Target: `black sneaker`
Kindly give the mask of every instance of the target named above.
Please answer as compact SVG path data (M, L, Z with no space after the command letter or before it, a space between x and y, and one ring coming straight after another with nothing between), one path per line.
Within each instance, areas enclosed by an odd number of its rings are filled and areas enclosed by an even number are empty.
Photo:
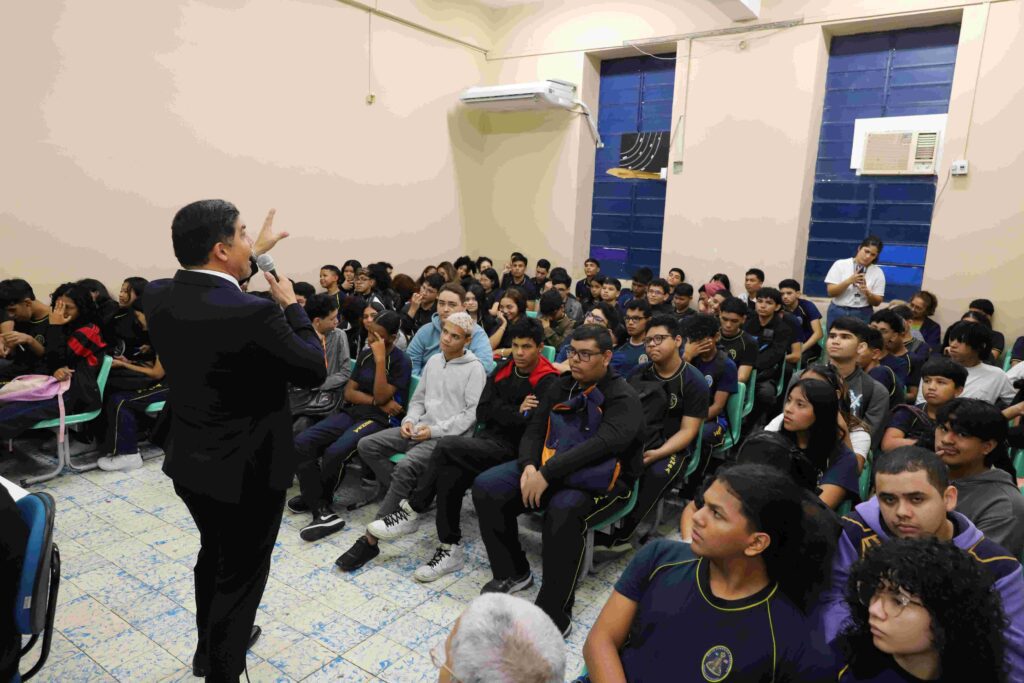
M308 506L301 495L298 495L291 498L287 501L287 506L288 510L296 514L307 513L310 511Z
M481 594L492 593L502 593L511 594L529 588L533 583L533 579L532 572L528 570L526 574L520 577L514 577L502 579L493 579L484 585L481 590Z
M313 521L300 531L300 537L306 541L316 541L342 529L346 523L332 511L325 507L317 511L313 516Z
M358 569L379 555L380 551L378 545L371 545L364 535L358 539L349 550L336 559L335 564L344 571L353 571Z

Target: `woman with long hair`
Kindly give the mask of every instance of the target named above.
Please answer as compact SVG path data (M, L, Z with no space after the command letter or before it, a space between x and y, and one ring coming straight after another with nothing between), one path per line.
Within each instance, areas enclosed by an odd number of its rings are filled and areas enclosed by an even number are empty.
M882 303L884 295L886 282L884 273L877 263L884 246L882 240L872 235L862 240L854 257L834 261L825 278L828 295L832 298L827 311L828 328L837 317L851 316L869 324L874 307Z
M500 277L494 268L487 268L480 271L478 281L482 287L485 294L485 299L480 302L483 307L490 311L500 297Z
M505 329L500 321L485 308L482 302L486 301L486 295L480 283L473 282L466 289L466 296L464 304L465 309L475 323L479 325L488 336L492 349L497 349Z
M441 273L444 276L447 283L454 283L458 284L455 267L450 261L443 261L437 265L437 271Z
M419 278L416 279L417 290L423 283L429 275L431 275L437 272L437 267L432 265L427 265L423 270Z
M44 361L46 372L59 381L69 380L70 384L62 397L65 412L71 414L99 408L101 403L97 380L97 375L105 353L105 345L100 328L98 307L89 289L77 283L65 283L58 287L51 299L52 309L46 334ZM0 438L7 439L14 438L39 421L57 417L60 413L58 397L40 400L0 403Z
M692 545L661 539L646 544L626 568L590 632L583 650L591 681L759 681L820 681L831 660L808 612L828 575L829 562L808 561L809 544L821 542L815 525L810 523L800 488L783 471L763 465L723 465L699 494Z
M953 544L931 537L914 539L894 539L871 548L851 570L846 596L851 618L836 642L845 660L838 677L839 683L919 681L1001 683L1008 680L1005 657L1006 645L1004 631L1007 627L1001 600L981 564Z
M357 272L363 267L360 261L354 259L350 259L345 261L341 269L341 279L338 284L340 289L349 294L355 293L355 280Z
M500 300L497 315L500 325L499 331L502 335L495 353L505 357L511 354L511 346L512 340L508 333L512 326L526 315L527 303L521 291L511 287L503 292Z
M840 422L840 401L834 388L827 382L815 379L801 379L791 385L786 397L780 433L804 453L819 471L819 496L829 507L836 509L845 499L855 503L859 498L859 475L856 455L847 442L848 431Z

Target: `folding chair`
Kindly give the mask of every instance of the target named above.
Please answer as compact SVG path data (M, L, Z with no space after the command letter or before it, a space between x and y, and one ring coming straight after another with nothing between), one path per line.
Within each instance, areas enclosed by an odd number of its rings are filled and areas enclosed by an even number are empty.
M58 431L57 454L57 463L53 470L44 474L25 478L20 481L21 486L26 487L32 484L50 480L60 475L66 466L77 472L89 471L97 467L96 463L77 466L71 462L70 443L66 430L62 437ZM78 414L66 415L63 422L65 426L90 422L100 415L106 385L112 364L112 358L104 355L97 377L97 382L100 399L100 407L94 410ZM58 418L37 422L31 429L59 429L62 421Z
M31 651L42 634L42 639L38 661L24 674L15 674L13 681L28 680L38 673L47 660L51 645L59 587L61 563L59 549L53 542L53 533L55 506L53 498L45 492L36 492L19 499L17 504L22 517L29 527L29 535L15 602L14 619L17 633L31 638L20 650L23 657Z

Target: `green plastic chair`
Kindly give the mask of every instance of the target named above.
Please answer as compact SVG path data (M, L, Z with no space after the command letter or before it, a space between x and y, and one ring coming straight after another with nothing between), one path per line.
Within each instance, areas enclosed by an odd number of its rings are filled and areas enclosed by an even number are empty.
M412 374L410 382L407 403L410 402L412 397L415 393L420 380L419 376ZM396 453L389 458L392 463L397 464L407 456L403 453Z
M95 463L79 466L74 465L71 461L70 450L70 441L66 433L63 441L58 438L56 465L54 469L44 474L22 479L20 484L24 487L37 483L50 480L60 475L66 467L78 472L88 471L98 467ZM112 365L112 357L104 355L97 377L97 382L100 398L100 407L94 410L76 414L69 414L65 416L64 422L65 426L90 422L100 415L106 385ZM48 429L59 429L62 421L58 418L40 421L31 428L35 430Z
M1010 449L1010 456L1014 467L1019 477L1024 478L1024 448Z
M639 487L639 477L633 487L630 497L620 509L614 513L608 518L588 529L585 544L585 551L582 570L580 577L586 576L593 569L594 541L594 532L609 528L631 513L635 506L638 495Z
M552 346L543 346L541 353L542 356L546 358L550 362L554 362L556 354L556 349Z
M1002 368L1005 372L1009 370L1011 366L1012 354L1010 350L1004 351L1004 353Z
M757 374L757 370L753 369L749 378L745 386L747 390L745 400L743 406L743 410L742 415L744 418L750 414L754 405L755 393Z
M870 498L872 477L872 472L874 456L872 451L869 451L862 471L859 478L859 487L861 500L865 501Z
M163 409L165 405L165 401L159 401L151 404L145 409L145 412L150 415L154 415L160 413Z
M531 318L535 318L539 315L536 311L528 310L527 312L526 310L526 315Z
M730 450L739 443L742 421L742 413L745 401L747 390L747 386L739 382L738 387L738 391L730 396L726 405L726 413L729 424L729 430L726 432L724 441L722 445L714 449L713 452L722 452Z
M354 373L356 369L356 360L357 359L353 358L349 360L350 368L350 372Z

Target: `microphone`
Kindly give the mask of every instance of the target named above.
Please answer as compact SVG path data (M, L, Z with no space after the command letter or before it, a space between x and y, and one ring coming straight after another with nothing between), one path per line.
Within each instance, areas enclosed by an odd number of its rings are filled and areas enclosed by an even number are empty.
M270 273L276 280L280 281L280 279L276 272L276 266L274 260L268 253L260 254L256 259L256 262L259 270Z

